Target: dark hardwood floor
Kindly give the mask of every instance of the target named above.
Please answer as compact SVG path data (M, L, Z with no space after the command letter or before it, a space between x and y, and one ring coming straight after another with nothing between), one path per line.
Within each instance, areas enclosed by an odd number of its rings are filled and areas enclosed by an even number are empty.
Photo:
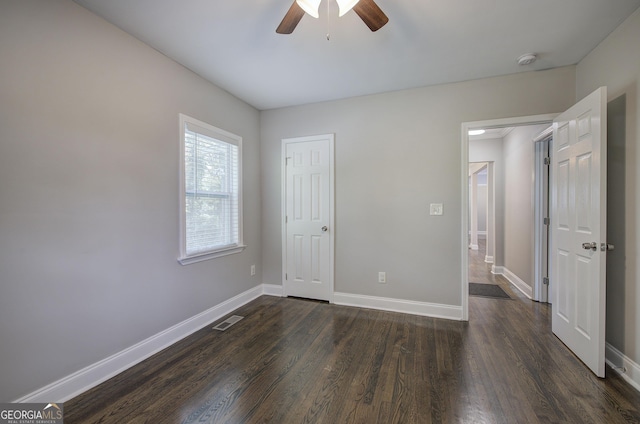
M485 263L486 249L486 242L483 238L479 238L478 241L479 250L473 250L469 249L468 262L469 260L469 273L468 277L470 282L488 284L495 284L499 285L504 289L507 287L513 289L508 281L503 276L491 274L491 264Z
M474 423L640 423L640 394L609 369L606 379L597 379L550 331L550 307L526 299L507 285L514 300L470 297L470 322L459 322L397 313L347 307L297 299L263 296L233 312L245 318L224 332L213 330L209 326L93 389L65 403L65 423Z

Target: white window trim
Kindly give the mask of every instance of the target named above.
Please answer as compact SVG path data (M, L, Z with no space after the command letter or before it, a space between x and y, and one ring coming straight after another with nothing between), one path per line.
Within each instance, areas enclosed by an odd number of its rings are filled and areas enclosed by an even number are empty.
M180 153L179 168L180 179L179 188L179 210L179 221L180 255L177 260L182 265L186 265L207 260L242 252L247 247L243 242L243 222L242 157L242 137L218 128L183 114L179 114ZM186 252L186 210L185 169L185 124L191 124L207 130L208 135L214 138L237 145L238 149L238 225L238 243L213 250L189 255Z
M232 246L234 247L225 248L205 253L188 256L179 257L178 262L182 265L186 265L229 255L242 252L247 246L245 245Z

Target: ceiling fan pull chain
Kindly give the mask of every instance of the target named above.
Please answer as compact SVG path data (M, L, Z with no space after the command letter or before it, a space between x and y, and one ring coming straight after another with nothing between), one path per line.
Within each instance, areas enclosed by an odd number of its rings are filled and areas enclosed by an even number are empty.
M330 1L332 0L327 0L327 33L326 35L327 41L330 41Z

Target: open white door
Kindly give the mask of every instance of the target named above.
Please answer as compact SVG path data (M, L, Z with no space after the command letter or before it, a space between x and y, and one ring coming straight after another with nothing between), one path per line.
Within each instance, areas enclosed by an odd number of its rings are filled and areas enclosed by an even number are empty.
M552 311L552 330L598 377L605 377L605 305L606 243L606 110L607 92L604 86L591 94L554 120L553 133L551 180L551 232L550 277L553 290Z
M333 277L334 259L333 255L334 237L333 174L334 170L333 157L333 134L283 140L284 172L284 202L283 245L285 249L283 253L284 295L332 301L333 291Z

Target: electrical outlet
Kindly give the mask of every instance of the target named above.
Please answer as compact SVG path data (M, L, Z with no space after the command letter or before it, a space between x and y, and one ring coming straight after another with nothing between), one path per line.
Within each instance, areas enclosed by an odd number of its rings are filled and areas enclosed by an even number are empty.
M378 282L383 284L386 283L386 272L379 272L378 275Z
M251 276L255 276L256 272L256 268L255 265L251 265L250 270L250 272Z

